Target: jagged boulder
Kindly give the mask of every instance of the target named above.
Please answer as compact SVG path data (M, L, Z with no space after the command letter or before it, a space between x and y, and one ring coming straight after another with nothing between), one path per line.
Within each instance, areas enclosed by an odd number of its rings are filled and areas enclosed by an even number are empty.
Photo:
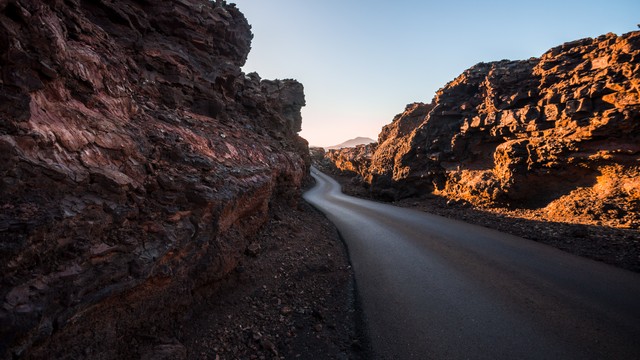
M252 35L246 19L233 4L195 0L166 1L4 0L0 2L0 215L0 358L121 358L155 356L141 353L148 329L172 329L172 320L185 315L197 288L217 282L233 269L250 239L267 218L269 203L281 198L294 205L310 162L306 142L298 136L304 99L303 86L294 80L270 81L240 72L249 51ZM180 345L155 339L161 348L185 355Z

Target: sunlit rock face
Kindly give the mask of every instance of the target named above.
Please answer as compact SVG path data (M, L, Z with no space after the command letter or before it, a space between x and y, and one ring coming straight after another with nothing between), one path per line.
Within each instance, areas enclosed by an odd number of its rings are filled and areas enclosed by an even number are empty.
M430 105L412 104L389 125L383 128L366 177L374 194L392 189L398 198L434 192L448 197L486 205L505 205L542 210L552 220L573 220L627 227L640 227L640 31L619 36L609 34L593 39L584 39L553 48L540 57L522 61L504 61L477 64L439 90Z
M377 145L376 143L369 143L371 144L359 145L354 147L338 149L330 149L323 155L339 170L350 174L354 174L362 177L367 176L371 162L371 157Z
M156 1L0 0L0 273L0 358L15 356L39 358L123 358L141 354L135 339L141 339L136 329L171 328L171 320L183 315L198 287L217 282L233 269L250 238L266 219L270 202L281 198L294 206L309 163L307 143L296 135L301 126L300 108L304 105L303 85L293 80L275 81L261 80L257 74L244 75L240 69L246 60L252 37L249 24L234 5L203 0Z

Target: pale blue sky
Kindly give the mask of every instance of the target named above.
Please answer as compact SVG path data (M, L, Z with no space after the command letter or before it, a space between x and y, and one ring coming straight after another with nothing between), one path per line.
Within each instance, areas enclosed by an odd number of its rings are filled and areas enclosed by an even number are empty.
M636 29L640 21L640 0L504 1L450 1L311 0L232 0L246 16L254 34L251 53L243 69L246 73L256 71L265 79L295 78L304 84L307 104L303 111L302 135L312 145L329 146L357 136L366 136L376 139L381 127L387 123L410 102L429 102L439 88L476 63L505 59L517 60L538 57L548 49L564 42L613 32L619 35Z

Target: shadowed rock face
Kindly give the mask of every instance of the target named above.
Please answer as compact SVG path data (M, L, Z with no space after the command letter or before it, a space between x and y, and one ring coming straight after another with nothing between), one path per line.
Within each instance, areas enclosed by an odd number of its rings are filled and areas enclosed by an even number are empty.
M620 36L608 34L595 39L584 39L553 48L538 59L481 63L469 69L438 91L431 105L412 104L381 132L377 148L371 155L371 164L364 177L370 183L373 194L393 191L395 199L433 191L448 197L486 205L505 205L544 210L551 219L575 219L626 227L640 226L640 31Z
M269 81L240 72L251 46L250 25L234 5L203 0L150 1L70 0L0 0L0 271L3 276L0 285L0 357L19 355L36 358L86 355L86 347L108 359L132 354L131 335L146 326L171 327L172 318L183 316L196 288L216 282L233 269L248 240L265 221L270 201L281 198L294 206L309 163L307 143L299 137L304 96L302 85L293 80ZM185 349L170 342L162 345L181 357Z

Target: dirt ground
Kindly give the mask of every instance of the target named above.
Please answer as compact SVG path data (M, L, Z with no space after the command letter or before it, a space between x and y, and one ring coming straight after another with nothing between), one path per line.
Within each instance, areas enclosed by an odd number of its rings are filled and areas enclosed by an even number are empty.
M432 195L428 195L420 198L410 198L394 202L390 204L411 208L491 228L539 242L544 243L570 253L599 261L635 272L640 272L640 231L632 229L622 229L603 226L577 224L573 223L551 222L542 219L540 215L531 210L496 208L474 208L470 204L462 202L453 202L445 198ZM331 174L342 186L343 192L350 195L370 199L369 191L362 186L352 183L352 176Z
M219 288L200 290L201 300L192 313L197 315L184 322L180 341L186 350L189 359L367 359L367 342L362 334L354 289L353 275L344 246L332 224L320 213L301 200L297 210L273 204L271 219L254 243L249 245L240 266Z

